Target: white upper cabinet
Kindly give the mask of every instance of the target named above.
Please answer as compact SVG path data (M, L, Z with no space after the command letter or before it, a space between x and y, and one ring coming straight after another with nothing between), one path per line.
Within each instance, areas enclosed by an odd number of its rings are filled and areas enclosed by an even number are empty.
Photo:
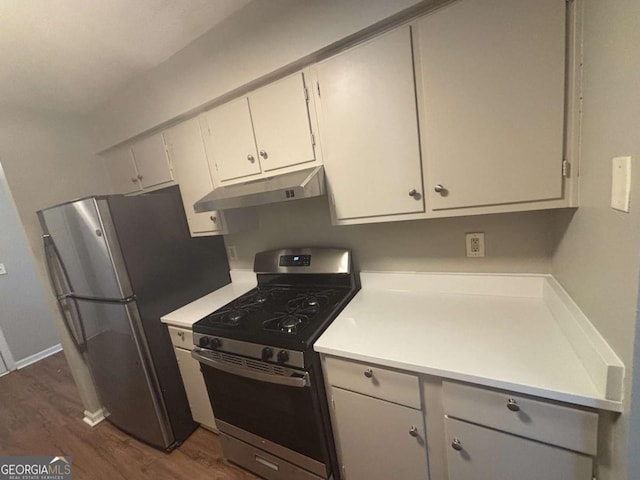
M167 157L163 136L159 133L143 139L133 144L132 149L134 159L137 169L141 187L144 189L170 182L173 180Z
M353 219L387 216L424 212L424 204L410 27L405 26L341 53L316 65L317 85L313 92L318 96L318 112L326 177L332 200L332 214L336 223L347 223Z
M422 114L421 128L428 195L427 204L432 210L561 199L563 195L562 169L565 113L566 15L567 2L563 0L461 0L446 5L417 21L416 44Z
M114 193L125 194L141 190L137 172L132 153L130 148L123 148L111 152L105 156L107 168L113 189Z
M206 150L214 179L214 183L234 183L271 175L274 170L283 169L294 170L316 160L315 148L310 119L306 90L303 73L296 73L213 109L203 114L200 120L205 139Z
M211 110L204 115L206 126L206 133L209 137L207 144L207 151L211 165L221 182L257 174L261 172L252 126L251 116L248 102L246 97L242 97Z
M307 105L307 97L302 74L297 74L275 82L250 94L249 101L256 143L262 168L266 172L293 165L314 161L315 156Z
M107 169L110 176L114 192L124 194L136 192L170 183L173 179L166 152L164 141L160 133L141 140L128 147L118 149L106 155Z
M164 132L165 139L175 179L178 182L190 231L193 235L219 232L222 228L222 222L214 212L195 213L193 206L195 202L213 190L213 185L198 122L196 119L191 119Z

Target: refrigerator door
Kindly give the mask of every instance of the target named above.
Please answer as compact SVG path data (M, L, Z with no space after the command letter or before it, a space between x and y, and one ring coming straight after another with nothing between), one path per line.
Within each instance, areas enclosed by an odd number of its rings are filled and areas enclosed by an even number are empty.
M39 213L44 230L48 234L66 273L69 292L60 292L70 294L76 297L114 300L126 298L132 295L131 287L121 255L116 235L111 222L109 212L100 212L97 207L96 199L92 197L43 210Z
M71 289L67 275L56 248L50 236L46 234L42 236L47 267L48 274L53 291L57 299L57 303L65 326L71 338L80 352L85 351L86 347L84 339L83 327L79 320L75 304L73 303Z
M110 422L137 438L162 449L169 449L174 442L174 438L146 342L142 333L139 315L135 301L126 302L111 302L74 299L81 322L84 325L88 360L96 387L105 408Z

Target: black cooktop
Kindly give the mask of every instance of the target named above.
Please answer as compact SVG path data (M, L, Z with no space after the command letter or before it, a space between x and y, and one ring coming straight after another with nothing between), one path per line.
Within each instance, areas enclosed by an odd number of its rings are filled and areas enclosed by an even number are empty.
M193 325L193 332L279 347L300 350L308 349L355 293L355 289L341 285L308 285L300 286L260 285L200 320Z

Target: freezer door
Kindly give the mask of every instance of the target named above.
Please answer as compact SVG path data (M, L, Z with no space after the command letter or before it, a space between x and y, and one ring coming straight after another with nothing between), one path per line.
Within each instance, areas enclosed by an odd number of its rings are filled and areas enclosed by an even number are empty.
M79 315L84 328L87 354L89 365L97 390L108 413L108 418L112 423L133 436L159 448L167 449L175 442L155 372L152 365L146 341L141 333L140 319L135 301L127 303L102 302L74 299Z
M53 292L57 299L57 303L65 326L76 347L81 351L85 351L85 345L82 325L79 318L76 306L72 299L71 289L67 275L54 243L49 235L46 234L42 236L47 269Z
M41 211L39 215L43 228L54 246L67 277L69 292L57 292L58 297L60 293L70 293L76 296L88 298L119 299L129 297L132 293L128 278L116 236L111 223L109 212L99 212L95 198L91 197Z

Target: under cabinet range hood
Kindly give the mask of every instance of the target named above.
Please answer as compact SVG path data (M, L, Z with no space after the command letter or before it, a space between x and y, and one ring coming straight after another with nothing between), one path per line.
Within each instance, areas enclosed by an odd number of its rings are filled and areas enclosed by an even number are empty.
M319 166L275 176L217 188L195 203L194 208L196 213L254 206L325 195L324 171L322 166Z

